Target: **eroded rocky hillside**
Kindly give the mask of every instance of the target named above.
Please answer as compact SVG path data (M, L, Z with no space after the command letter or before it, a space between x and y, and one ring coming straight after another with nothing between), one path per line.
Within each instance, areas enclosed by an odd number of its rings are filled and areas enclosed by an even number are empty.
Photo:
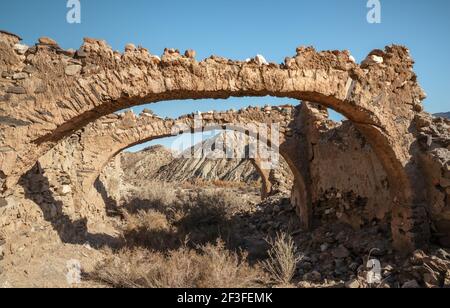
M245 153L245 149L233 148L227 153L226 143L230 144L230 138L236 143L236 134L221 133L194 146L181 153L176 153L160 145L152 146L141 151L133 153L129 152L123 152L106 167L101 176L106 185L114 178L116 180L118 175L122 178L122 182L137 186L143 186L150 181L156 180L164 182L194 182L198 181L209 182L219 181L233 183L245 183L249 185L260 185L261 177L253 161L244 157L249 155ZM277 169L268 171L271 181L276 185L275 189L287 192L292 185L293 176L285 160L280 155ZM229 155L236 158L225 158Z
M222 133L200 143L178 155L172 162L164 166L158 171L157 178L164 181L177 181L181 182L196 179L202 179L208 181L218 180L250 183L259 181L260 177L251 161L247 159L231 158L227 159L227 149L223 146L226 144L226 140L231 138L236 139L236 134L230 134ZM229 153L231 157L237 157L246 153L240 153L239 148L231 148Z

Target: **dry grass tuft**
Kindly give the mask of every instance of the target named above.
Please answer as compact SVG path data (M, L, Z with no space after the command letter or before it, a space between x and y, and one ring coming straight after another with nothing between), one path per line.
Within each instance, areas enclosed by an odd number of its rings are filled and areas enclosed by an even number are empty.
M162 208L171 205L176 202L177 198L176 193L172 185L162 182L155 181L148 183L145 187L141 187L134 189L129 193L133 198L138 199L145 201L150 204L156 208Z
M254 181L249 183L236 181L216 180L193 179L193 180L186 181L182 182L181 187L184 189L193 189L213 187L222 188L232 188L246 190L250 188L254 189L255 188L261 188L261 181Z
M297 264L304 258L298 252L294 242L291 236L284 233L278 233L275 239L269 239L268 242L271 248L268 252L269 258L262 263L267 272L269 272L273 281L277 284L285 286L288 286L294 276Z
M201 248L199 252L183 247L165 254L140 249L136 250L124 250L107 259L88 275L90 279L104 283L117 288L224 288L239 287L246 288L263 286L268 277L259 266L252 267L248 264L246 258L225 249L221 241L214 245L209 244Z
M166 215L158 211L153 210L145 211L140 210L136 215L131 215L125 212L124 216L126 223L126 230L132 230L140 228L144 228L148 230L157 231L170 231L170 225L167 219Z
M192 241L196 244L203 244L209 242L214 242L221 238L229 238L234 228L234 224L232 219L233 215L241 211L243 206L242 201L237 195L226 191L206 190L197 193L188 200L184 200L183 206L185 211L183 217L175 223L181 237L189 236Z
M158 211L154 210L145 211L141 210L134 214L130 214L124 211L123 216L125 219L125 224L123 228L123 236L128 246L134 246L147 247L155 250L162 251L179 246L180 243L176 233L176 230L169 221L166 215Z

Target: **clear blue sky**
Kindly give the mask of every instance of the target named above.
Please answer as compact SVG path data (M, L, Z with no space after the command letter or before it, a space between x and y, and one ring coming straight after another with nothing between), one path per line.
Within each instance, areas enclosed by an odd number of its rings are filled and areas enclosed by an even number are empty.
M382 10L382 24L369 24L366 19L367 11L367 0L196 0L191 1L179 0L163 1L141 0L81 0L81 24L70 24L66 22L67 0L8 0L0 1L0 28L20 35L26 44L33 45L41 35L52 37L64 48L78 48L85 36L105 39L114 49L122 50L127 43L145 46L154 54L161 54L166 46L183 50L191 48L196 50L198 60L214 54L240 60L262 54L270 61L282 63L285 57L295 54L295 47L302 45L313 45L317 50L338 49L349 49L358 61L362 61L371 50L395 43L407 45L416 61L415 69L419 76L419 80L428 95L425 105L426 110L433 113L450 110L450 100L446 95L450 87L450 0L381 0ZM238 98L225 101L188 101L152 104L148 106L158 114L172 117L198 110L205 111L213 109L221 110L259 104L279 104L293 101L270 98ZM138 113L144 107L139 107L134 109Z

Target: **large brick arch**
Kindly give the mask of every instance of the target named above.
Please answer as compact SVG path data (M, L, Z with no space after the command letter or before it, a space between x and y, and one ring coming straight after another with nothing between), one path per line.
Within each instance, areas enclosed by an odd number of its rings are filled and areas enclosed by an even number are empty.
M417 81L409 51L402 46L392 46L371 52L366 61L358 66L347 51L331 51L317 52L311 48L297 48L297 54L280 65L262 63L259 58L248 62L233 61L214 56L200 62L196 61L189 52L184 56L173 50L167 50L161 59L150 54L146 49L127 46L125 53L114 52L104 41L87 39L77 52L65 51L47 40L25 51L17 45L19 37L1 32L0 37L0 70L6 73L1 80L0 94L1 100L0 178L3 183L3 190L14 185L18 177L31 167L41 155L54 146L58 141L100 117L127 107L164 100L264 96L284 97L315 102L339 112L353 122L371 144L388 174L394 202L392 217L392 231L396 248L410 250L426 241L428 224L423 221L425 201L423 177L418 167L417 158L416 132L412 124L415 116L422 111L421 102L425 96Z

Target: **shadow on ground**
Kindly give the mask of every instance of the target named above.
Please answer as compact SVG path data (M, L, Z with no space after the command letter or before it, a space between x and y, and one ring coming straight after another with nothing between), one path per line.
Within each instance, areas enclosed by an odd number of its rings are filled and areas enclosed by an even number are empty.
M86 218L75 220L71 219L63 210L63 202L56 199L51 189L49 181L38 162L34 167L21 178L19 183L23 187L26 197L36 203L40 208L46 221L50 222L53 228L58 234L62 242L82 245L87 243L95 249L106 248L116 249L139 247L162 252L179 248L186 245L194 249L198 248L208 243L214 244L220 239L224 241L227 248L234 251L244 251L248 253L250 261L265 258L267 254L268 245L266 239L275 236L277 232L286 231L291 233L299 228L294 211L291 207L287 198L274 198L256 206L252 211L230 214L226 208L216 207L215 204L191 203L179 218L175 220L176 209L145 200L134 199L119 206L115 200L109 197L103 184L100 180L96 181L95 186L105 202L108 216L124 218L124 213L131 215L142 213L157 212L166 216L170 224L170 228L162 230L157 230L143 226L124 230L121 238L101 233L95 234L88 231ZM181 208L187 205L179 204Z
M180 215L176 208L164 206L140 199L134 199L123 205L129 215L141 215L145 218L145 213L156 213L164 215L168 219L170 227L163 230L150 228L147 225L125 231L123 236L128 247L140 247L163 252L169 250L174 250L186 245L194 249L209 243L214 245L220 238L225 244L227 249L234 251L242 251L248 254L249 260L257 260L266 258L269 246L266 239L276 237L279 232L295 233L300 227L296 218L294 210L291 206L288 198L277 198L270 199L248 211L229 214L226 208L217 207L212 204L207 205L200 202L193 205L181 205L186 211Z
M53 228L58 234L63 243L76 244L82 245L87 243L91 246L95 248L109 247L113 248L121 245L122 240L106 234L97 234L89 233L88 231L86 218L77 220L73 220L63 212L63 203L55 198L50 188L49 180L45 175L39 163L37 163L31 170L21 177L19 183L23 188L25 193L25 197L35 202L40 208L46 221L50 222Z

